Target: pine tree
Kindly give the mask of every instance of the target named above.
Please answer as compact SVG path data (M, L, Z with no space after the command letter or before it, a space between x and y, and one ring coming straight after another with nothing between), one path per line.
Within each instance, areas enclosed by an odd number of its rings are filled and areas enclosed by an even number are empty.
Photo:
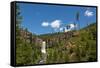
M16 35L19 36L20 35L20 31L19 33L21 27L22 17L20 14L21 13L18 3L16 6Z
M21 14L20 7L17 3L16 8L16 64L18 65L22 64L20 65L25 65L32 64L33 63L33 59L32 54L33 56L32 50L33 52L31 45L31 44L25 42L23 38L21 39L19 39L23 36L20 35L21 31L22 15L21 17Z
M78 26L80 30L80 25L79 21L80 13L78 12L76 12L76 21L78 22Z

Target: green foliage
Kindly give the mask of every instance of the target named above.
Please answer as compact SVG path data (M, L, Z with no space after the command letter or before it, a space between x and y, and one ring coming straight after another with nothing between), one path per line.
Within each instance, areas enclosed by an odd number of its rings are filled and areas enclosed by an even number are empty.
M40 58L40 54L41 56L40 51L38 48L37 49L34 43L31 43L33 44L26 42L28 41L23 41L28 39L23 38L20 34L21 30L20 32L21 25L20 27L22 20L22 16L20 14L20 8L18 4L16 6L16 64L19 65L27 65L39 63L38 62ZM26 32L28 32L28 29L25 29ZM31 36L32 38L32 35ZM34 38L34 35L33 36ZM32 39L31 38L31 40L32 40ZM38 61L37 62L37 60L38 60Z
M35 41L38 38L43 40L46 41L46 46L47 56L46 61L47 65L49 63L61 63L72 62L89 61L95 61L96 59L96 24L92 24L87 27L83 28L85 29L78 30L79 34L78 36L72 36L73 33L76 33L76 31L71 31L66 33L62 32L53 33L40 35L37 35L30 33L29 37L30 35L29 39L25 38L19 34L21 34L21 29L20 31L21 26L19 25L21 25L22 17L20 14L21 10L20 12L20 8L17 4L16 9L16 17L17 15L16 20L16 64L19 65L26 65L35 64L39 64L39 61L42 60L41 45L38 44L40 43ZM29 32L27 28L23 31L25 31L25 33ZM30 43L25 40L30 40L31 41ZM79 13L77 13L77 16L79 16ZM34 39L34 42L33 40Z
M77 45L77 47L76 51L74 51L77 55L77 56L79 59L79 61L96 61L96 24L91 24L91 25L86 28L85 28L82 30L80 30L80 36L78 37L71 38L70 40L75 42L75 45ZM88 30L87 31L87 29L88 29Z
M21 14L19 6L17 3L16 8L16 36L19 36L20 34L20 28L22 27L20 27L22 19L22 15L21 17L20 12Z
M96 61L96 24L92 24L87 27L78 31L79 32L79 36L71 37L70 39L66 38L64 39L62 38L64 35L64 33L58 33L42 35L39 37L43 38L48 39L53 39L53 45L49 48L47 48L48 55L47 59L47 63L58 63L69 62L73 62L88 61ZM59 37L61 38L60 41L59 42ZM71 42L70 43L70 44L67 43Z
M30 44L22 43L21 41L21 45L20 43L16 48L16 61L18 65L22 64L20 65L32 64L32 57L33 59L32 54L32 50L33 52L31 45Z

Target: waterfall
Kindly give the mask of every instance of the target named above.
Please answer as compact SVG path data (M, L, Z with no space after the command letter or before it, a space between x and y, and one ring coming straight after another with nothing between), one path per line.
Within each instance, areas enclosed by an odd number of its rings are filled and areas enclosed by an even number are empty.
M44 40L42 43L41 52L45 54L46 52L46 42Z
M42 43L41 50L42 56L40 62L39 60L39 64L43 64L46 63L47 54L46 53L46 42L44 40Z

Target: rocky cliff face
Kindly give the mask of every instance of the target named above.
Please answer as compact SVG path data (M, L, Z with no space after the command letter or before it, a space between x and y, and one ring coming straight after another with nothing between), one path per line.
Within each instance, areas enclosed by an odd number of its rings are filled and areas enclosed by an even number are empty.
M23 60L23 57L30 59L30 61L30 63L34 64L38 64L41 60L42 63L41 58L42 57L41 48L42 44L41 44L44 40L46 43L46 59L45 63L58 63L73 62L90 61L95 61L97 60L96 55L96 38L97 40L96 35L97 35L96 28L96 24L92 24L80 30L75 31L63 32L54 33L39 35L35 35L34 33L34 35L30 32L26 32L24 29L21 33L21 38L20 36L21 40L19 41L18 39L17 43L18 42L17 49L18 53L17 52L18 57L17 57L18 59L18 63L22 63L26 62L27 65L27 61L29 61L29 60L25 61L27 60ZM20 58L22 55L22 59L20 59ZM29 40L30 42L26 41ZM20 44L22 45L18 46ZM24 53L22 52L25 51ZM19 58L20 60L19 62ZM30 56L27 56L28 55Z

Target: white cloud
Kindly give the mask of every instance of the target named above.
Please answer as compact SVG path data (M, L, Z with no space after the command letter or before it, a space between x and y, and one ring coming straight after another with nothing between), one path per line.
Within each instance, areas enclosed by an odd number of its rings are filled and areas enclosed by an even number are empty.
M88 10L86 10L84 14L84 15L89 17L92 16L93 16L93 12Z
M77 27L78 26L74 24L70 24L70 29Z
M49 23L47 22L43 22L41 25L44 27L48 27L49 25Z
M58 29L62 32L64 30L66 32L73 30L76 26L77 28L77 24L74 24L72 23L67 25L70 27L68 29L67 26L61 27Z
M51 24L50 24L52 28L56 29L60 28L61 22L61 20L53 20L55 21L51 22Z
M60 31L64 31L62 30L65 28L61 27L59 29Z
M55 20L50 23L46 22L44 22L42 23L41 26L46 27L50 26L50 27L54 29L54 31L58 31L61 25L61 20Z
M71 31L71 29L66 29L65 27L65 32Z

